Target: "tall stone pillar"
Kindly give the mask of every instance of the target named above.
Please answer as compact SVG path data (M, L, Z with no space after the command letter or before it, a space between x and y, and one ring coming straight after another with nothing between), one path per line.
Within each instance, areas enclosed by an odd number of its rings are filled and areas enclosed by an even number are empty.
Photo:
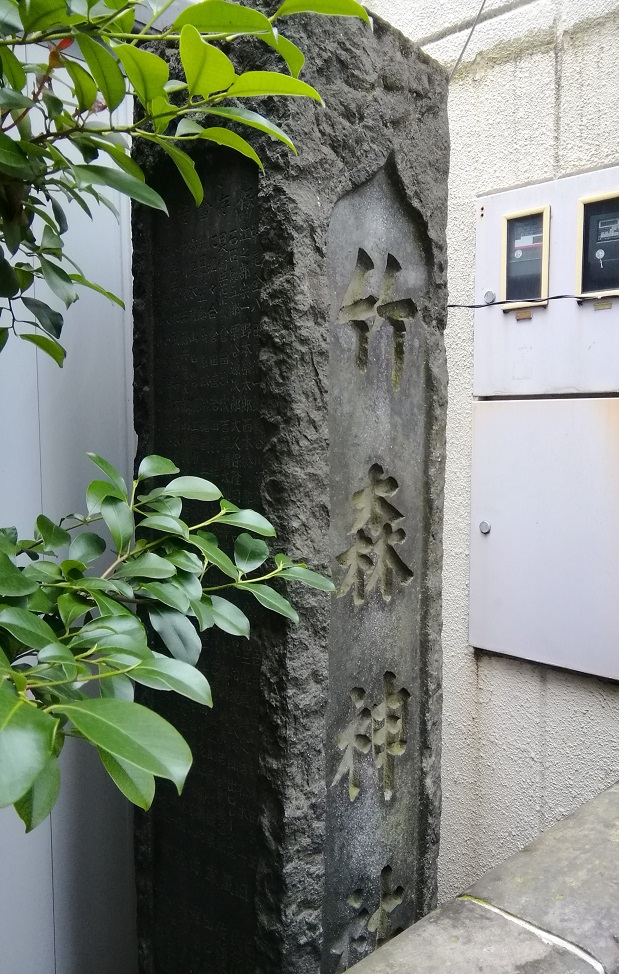
M291 99L277 117L300 148L296 159L278 144L260 143L266 174L226 150L203 150L194 158L207 188L205 203L198 211L166 160L154 155L145 160L151 180L167 199L171 216L140 210L135 217L136 418L141 449L174 458L184 472L209 477L236 503L260 508L277 526L281 549L331 573L338 590L332 598L307 589L290 591L302 617L298 627L255 612L250 643L208 630L201 662L214 690L214 711L171 698L162 712L188 737L196 761L181 799L163 786L152 810L138 822L138 882L141 958L143 974L337 974L429 910L434 903L440 808L440 580L446 374L443 340L446 294L445 237L448 154L445 73L398 33L377 19L374 31L351 21L312 18L298 39L309 60L303 77L321 90L327 108Z

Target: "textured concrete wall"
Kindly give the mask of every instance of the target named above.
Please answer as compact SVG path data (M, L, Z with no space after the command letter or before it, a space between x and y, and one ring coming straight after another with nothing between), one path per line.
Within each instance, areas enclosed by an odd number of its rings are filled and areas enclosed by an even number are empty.
M472 312L455 311L450 316L446 337L450 382L449 393L444 572L444 650L443 809L440 872L442 898L456 894L489 868L529 842L543 830L616 779L619 768L619 687L596 679L474 652L467 644L469 499L472 381ZM474 197L481 192L619 161L616 124L619 96L616 84L616 60L619 41L619 3L613 0L489 0L473 39L451 84L450 113L452 151L448 240L450 301L472 301L475 245ZM444 5L431 0L373 0L372 8L422 44L427 51L449 67L456 62L481 0L456 0Z

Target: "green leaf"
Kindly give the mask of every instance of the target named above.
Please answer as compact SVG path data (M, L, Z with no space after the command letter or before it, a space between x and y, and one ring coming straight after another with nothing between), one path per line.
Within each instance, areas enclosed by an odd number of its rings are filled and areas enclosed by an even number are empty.
M250 144L240 136L228 129L221 127L209 127L202 130L200 137L220 145L228 147L251 159L258 165L260 169L264 168L260 158Z
M107 460L92 452L85 454L103 471L111 482L122 495L125 500L128 496L126 484L124 479L116 468Z
M0 88L0 108L2 111L10 109L31 109L35 103L20 92L15 90L11 87L7 88Z
M58 608L62 620L67 630L72 625L74 621L92 609L92 604L86 599L71 592L68 592L58 597Z
M169 515L175 518L179 518L182 511L182 502L180 498L163 496L155 500L150 501L148 505L152 511L162 514Z
M106 548L106 544L103 538L91 532L82 532L74 537L69 550L69 558L75 560L79 561L86 565L96 560L99 556L103 554Z
M323 105L321 97L315 89L304 82L290 76L276 72L264 71L248 71L239 76L226 93L228 97L247 97L275 95L280 96L297 96L308 97Z
M15 809L24 823L26 832L29 833L48 817L55 804L58 797L60 786L60 769L55 756L49 759L43 769L35 779L29 790L19 799L14 804Z
M180 794L192 761L191 753L187 744L175 728L165 720L142 705L123 700L96 698L55 705L54 711L66 715L81 734L94 744L117 758L154 775L166 778L174 782Z
M184 614L189 611L189 599L185 592L175 584L155 581L142 583L139 591L147 592L152 598Z
M176 574L176 568L168 559L151 552L147 552L139 556L128 561L116 571L116 576L126 578L146 578L161 579L168 578Z
M305 57L303 53L296 45L280 34L275 33L273 37L265 35L261 35L260 39L278 52L285 61L293 77L298 78L305 62Z
M32 334L19 334L21 339L30 343L39 348L47 354L62 368L66 355L66 351L62 346L52 339L45 336L34 333Z
M21 146L7 135L0 132L0 171L8 175L21 180L31 180L35 174L35 170Z
M24 596L33 593L38 587L38 582L25 575L23 571L13 564L8 555L0 552L0 596L17 597Z
M234 549L234 559L236 564L241 571L246 574L261 566L267 560L269 553L269 549L265 542L255 538L248 534L244 533L235 538Z
M67 308L77 300L77 294L74 285L66 271L39 253L38 258L44 279L48 286L64 303Z
M180 519L169 515L161 515L157 514L148 516L141 521L138 526L141 528L145 528L183 537L187 540L189 539L189 530L187 525Z
M116 674L118 675L107 676L99 682L100 696L133 701L134 697L134 687L132 682L129 677L124 674Z
M179 468L170 460L161 456L153 454L145 457L141 462L138 469L138 480L159 476L174 474L179 472Z
M297 566L293 566L287 568L282 571L280 577L287 579L301 582L309 587L328 592L335 592L335 586L331 580L320 574L309 569Z
M106 102L108 108L112 111L122 102L126 94L126 87L125 80L117 62L107 46L96 41L84 34L78 34L77 42L93 77Z
M275 536L275 530L268 520L258 513L248 509L227 513L219 522L223 525L230 525L242 528L263 536Z
M39 710L36 706L17 696L14 690L5 682L0 684L0 807L5 807L21 799L32 786L45 767L52 753L54 736L57 724L57 720Z
M132 671L132 679L136 682L157 690L172 690L199 703L212 707L211 691L208 682L201 672L191 665L176 659L160 657L141 664Z
M160 607L149 611L150 622L170 652L175 658L194 665L198 662L202 647L200 637L191 621L183 614L170 608Z
M133 590L129 584L119 579L108 579L93 577L81 579L79 583L79 588L89 592L102 591L116 595L129 599L133 597Z
M143 136L159 145L170 157L174 162L183 180L192 194L197 206L202 203L204 194L202 183L196 171L194 162L187 154L167 141L161 140L154 136Z
M131 510L126 502L114 497L106 497L101 504L101 514L112 536L114 543L119 554L127 547L133 537L134 529L134 522Z
M279 17L308 12L326 15L356 17L371 25L371 21L365 9L354 0L284 0L273 16L273 20Z
M125 499L125 493L106 481L96 480L91 482L87 489L86 497L88 510L90 515L99 513L101 504L106 497L111 496L121 499Z
M203 631L214 626L214 620L211 597L207 595L203 595L200 600L194 600L190 601L191 608L194 614L197 619L200 631Z
M202 585L200 579L192 572L181 570L179 569L173 581L174 585L184 592L190 601L200 599L202 595ZM189 607L184 611L189 612Z
M24 570L24 574L45 584L50 584L61 579L62 575L60 567L54 562L41 559L31 564L27 565Z
M182 28L180 40L180 56L188 84L190 96L199 95L207 99L212 93L224 91L230 87L236 77L234 66L228 57L216 47L204 41L195 26L186 23Z
M41 95L47 114L52 121L62 114L64 109L64 105L61 99L57 97L50 92L44 89Z
M146 181L143 172L137 163L128 154L126 149L107 140L108 137L93 135L89 137L90 144L107 153L119 168L143 182Z
M102 615L132 615L131 611L124 605L115 601L114 599L108 597L97 591L93 591L92 596L98 607Z
M202 478L189 476L177 478L167 484L163 490L166 495L198 500L207 502L217 500L222 496L220 489L210 482Z
M52 210L60 233L63 234L68 230L68 224L66 216L62 207L54 197L52 197L51 202Z
M63 326L63 318L61 314L53 309L46 303L37 299L24 296L21 299L26 308L34 315L43 329L55 339L59 339Z
M180 109L170 103L168 96L165 94L156 97L152 102L150 106L150 115L152 120L155 133L159 135L165 133L173 119L179 114ZM142 137L148 137L143 130L140 133Z
M213 613L213 620L216 626L229 634L249 638L250 632L250 624L245 614L235 605L227 600L217 596L210 596L211 600Z
M151 101L158 96L164 94L164 87L169 77L169 67L163 59L150 52L129 44L121 44L114 47L114 52L122 63L128 78L142 105L147 109Z
M6 607L0 610L0 627L7 630L25 646L30 648L41 649L51 643L56 642L56 635L49 625L32 612L19 608Z
M99 285L87 279L82 274L69 274L70 278L73 282L96 292L100 294L119 306L124 310L125 308L125 304L123 300L112 292L105 289Z
M15 270L5 258L0 258L0 297L13 297L19 292L19 281Z
M36 527L44 543L45 549L50 550L65 546L70 544L71 538L70 534L65 530L57 525L44 515L40 515L36 521Z
M129 197L150 207L161 210L167 214L167 207L160 195L153 189L140 180L128 173L107 167L96 165L81 166L76 165L72 167L75 177L81 186L102 185L107 186Z
M20 0L20 14L24 28L26 34L54 27L62 27L79 22L82 18L77 14L68 14L66 0Z
M196 535L191 535L190 541L207 557L208 561L214 565L227 576L236 580L239 575L238 570L230 558L218 547L217 540L213 534L198 531Z
M9 336L9 328L0 328L0 353L5 346Z
M266 16L258 11L247 6L226 2L222 0L203 0L203 2L190 5L177 17L172 26L176 30L187 24L193 25L202 33L262 33L273 34L273 29L270 22Z
M264 606L270 610L284 616L297 624L299 620L297 612L293 607L286 599L273 589L267 585L254 583L239 583L235 587L248 591Z
M26 75L21 63L12 50L8 47L2 47L0 50L0 58L2 65L2 71L10 87L19 91L26 85ZM6 8L4 4L0 14L0 18L3 22Z
M243 124L263 132L284 143L296 154L297 151L292 141L283 130L268 119L255 112L241 108L232 108L221 106L214 106L205 110L205 114L218 116L240 124Z
M17 529L13 526L0 528L0 550L6 554L13 555L17 553L18 535Z
M167 552L165 557L168 562L186 572L199 573L203 570L203 563L199 557L192 552L186 551L182 549L176 549Z
M56 612L57 608L57 597L58 593L49 588L45 590L40 586L36 591L26 598L25 603L23 607L38 614L52 614Z
M67 71L72 81L75 97L77 101L79 112L89 111L93 106L96 100L98 91L98 87L91 74L87 71L78 63L68 59L63 59L63 64Z
M53 643L39 651L38 658L39 662L46 663L75 664L75 658L69 649L61 643Z
M112 779L124 796L134 804L146 810L150 809L155 793L155 781L152 774L114 757L100 747L98 750L102 763Z

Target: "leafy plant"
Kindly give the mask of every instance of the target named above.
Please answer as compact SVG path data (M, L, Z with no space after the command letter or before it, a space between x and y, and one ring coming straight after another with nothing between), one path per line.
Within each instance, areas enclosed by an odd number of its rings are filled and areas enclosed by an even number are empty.
M172 461L154 454L143 459L130 493L118 471L102 457L89 454L103 475L87 487L87 515L71 514L57 524L40 515L33 540L19 540L15 528L0 529L0 808L13 804L29 832L48 816L57 798L60 782L58 759L66 737L79 737L96 747L106 770L127 799L144 808L151 806L157 776L172 780L180 793L192 760L188 745L171 724L133 699L135 684L178 693L205 706L212 706L210 686L196 666L201 653L201 632L215 626L234 636L249 638L250 624L242 608L227 596L252 600L294 622L298 615L289 601L270 584L277 577L332 592L331 581L278 553L268 568L269 550L264 538L276 535L272 526L262 515L224 500L217 486L199 477L181 476ZM189 526L182 518L183 500L206 504L203 520ZM106 526L112 539L112 556L104 570L93 570L106 557L106 539L89 528L97 522ZM173 476L166 484L148 489L144 482ZM221 546L214 528L226 530L229 540ZM147 620L156 635L150 648Z
M253 146L228 124L261 131L296 151L290 137L268 118L237 103L261 96L299 96L321 101L318 91L299 79L305 55L277 29L290 15L307 12L357 17L369 23L368 15L356 0L284 0L270 17L253 8L223 0L207 0L187 6L166 31L155 31L156 23L174 0L151 0L152 16L138 32L134 30L136 9L142 0L0 0L0 351L12 333L42 350L62 366L66 353L60 341L63 324L63 313L32 293L40 280L67 309L78 297L78 287L91 288L122 304L118 298L84 277L79 267L65 254L63 237L69 226L65 205L73 201L91 217L91 202L112 206L103 193L109 187L143 204L165 210L163 198L145 182L144 174L130 153L130 140L141 139L157 144L173 160L198 205L204 192L192 158L180 147L201 140L227 146L263 166ZM239 73L219 44L255 37L280 55L284 71L249 70ZM167 61L143 46L158 38L178 47L184 77L170 80ZM124 125L115 114L127 96L133 96L139 107L137 120ZM46 45L47 59L28 62L26 56L40 57Z
M155 455L144 459L129 494L121 475L103 458L90 454L103 474L87 488L87 514L66 516L57 524L41 514L33 540L19 539L14 528L0 529L0 807L14 805L29 832L51 812L61 784L58 760L66 736L79 737L97 748L104 766L120 790L134 803L146 809L153 800L156 776L171 779L180 792L192 761L187 743L167 721L133 700L134 684L177 693L210 707L210 685L197 667L203 630L215 626L234 636L249 636L248 618L230 595L255 601L295 622L297 612L271 582L276 577L331 591L330 581L279 553L265 570L269 552L264 539L275 534L266 518L223 499L217 487L200 477L181 476L173 462ZM78 287L89 287L121 305L120 299L86 277L65 252L63 239L76 205L92 218L92 202L115 209L104 193L109 188L151 208L167 209L131 154L132 139L145 139L170 156L199 206L204 192L193 161L182 146L203 141L224 145L263 165L253 146L236 129L262 132L297 152L290 137L270 119L242 106L247 98L295 96L321 101L319 93L299 78L305 55L277 29L290 14L311 13L370 18L356 0L284 0L271 16L229 0L205 0L189 6L162 32L154 26L174 0L151 1L152 16L140 30L134 27L139 0L0 0L0 352L12 334L34 345L63 366L63 313L46 300L48 292L67 308L78 299ZM239 73L227 53L229 43L255 38L280 55L283 71L250 70ZM167 61L145 46L158 39L178 46L182 78L170 79ZM200 523L189 525L181 518L183 499L213 505ZM107 526L114 555L103 570L95 570L108 551L105 538L89 529L97 521ZM128 96L138 104L135 121L123 123L118 110ZM220 545L214 527L237 533L232 545ZM164 487L145 488L145 480L174 476Z

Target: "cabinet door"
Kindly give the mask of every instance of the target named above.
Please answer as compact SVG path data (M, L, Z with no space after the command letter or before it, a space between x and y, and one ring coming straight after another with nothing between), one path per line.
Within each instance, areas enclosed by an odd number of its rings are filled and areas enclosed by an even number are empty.
M472 476L470 574L470 642L475 647L619 680L619 398L519 400L474 403Z

